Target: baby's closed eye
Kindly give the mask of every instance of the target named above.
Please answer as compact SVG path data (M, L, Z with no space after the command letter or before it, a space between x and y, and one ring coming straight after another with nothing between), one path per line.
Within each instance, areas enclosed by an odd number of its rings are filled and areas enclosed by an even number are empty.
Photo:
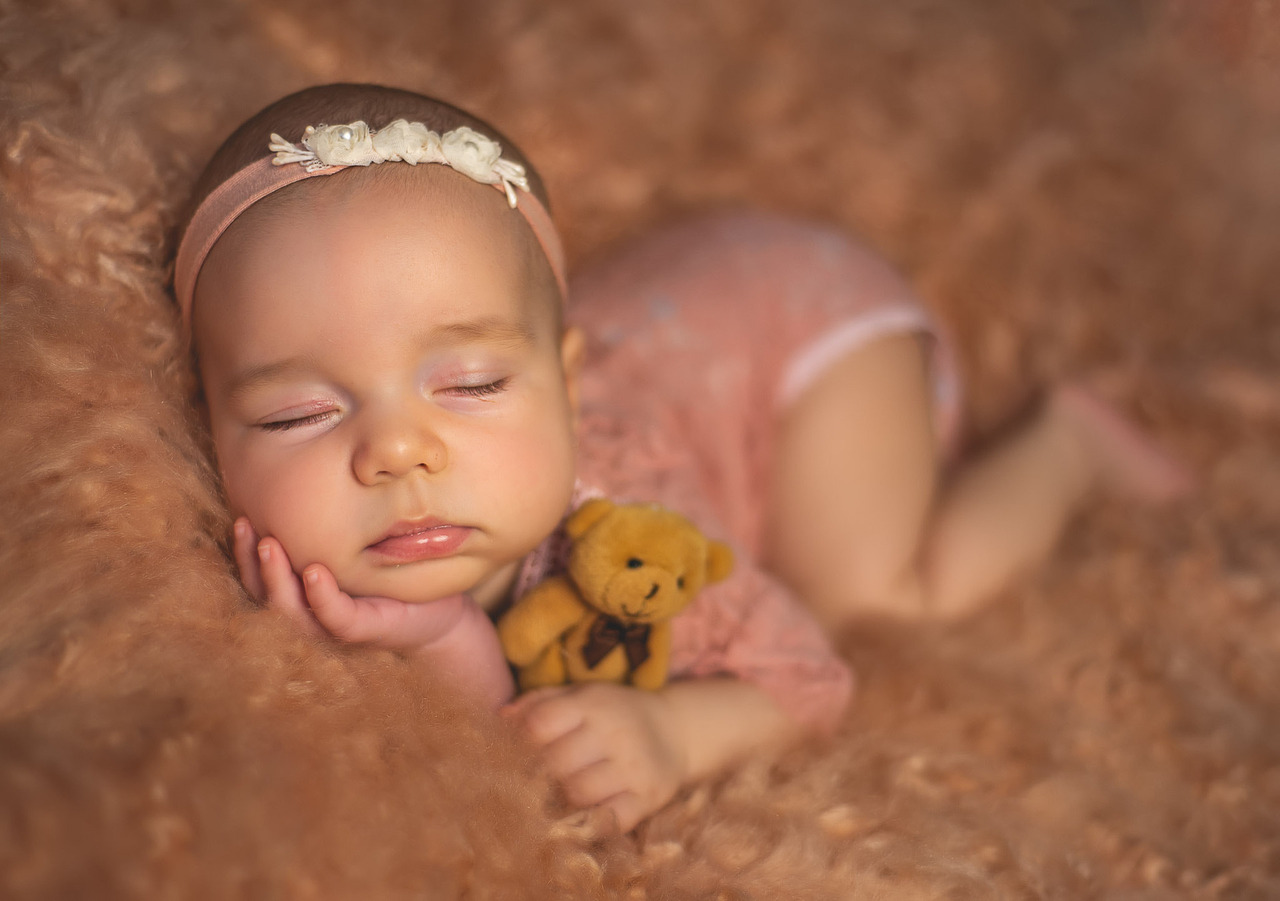
M336 410L328 410L291 418L270 420L258 423L258 428L268 431L285 431L301 427L321 424L328 421L338 414Z
M473 385L465 384L449 386L440 390L456 396L462 396L480 398L486 398L494 396L504 391L508 385L510 378L505 377L483 384Z
M255 411L251 407L245 411L248 423L255 429L265 432L282 432L302 428L335 424L343 415L346 405L334 397L321 395L306 400L297 394L290 398L265 398Z

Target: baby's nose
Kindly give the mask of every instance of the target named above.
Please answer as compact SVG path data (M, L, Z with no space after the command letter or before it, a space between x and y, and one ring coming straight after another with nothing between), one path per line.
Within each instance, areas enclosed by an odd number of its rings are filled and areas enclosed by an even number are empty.
M417 468L433 474L440 472L447 467L449 459L448 448L436 430L427 422L405 415L384 415L371 425L355 453L353 468L358 479L367 485L405 476Z

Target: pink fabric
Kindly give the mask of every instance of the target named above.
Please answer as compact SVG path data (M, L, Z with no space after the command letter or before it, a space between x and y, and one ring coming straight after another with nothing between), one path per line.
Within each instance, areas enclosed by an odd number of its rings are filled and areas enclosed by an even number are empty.
M202 265L218 239L232 223L252 205L272 193L306 178L332 175L353 167L336 165L309 171L298 162L275 166L273 156L265 156L236 173L214 189L195 211L182 237L175 260L174 289L184 323L188 323L197 279ZM517 210L529 225L547 258L563 297L566 293L565 258L559 235L546 209L532 192L518 191ZM498 183L490 186L505 194L504 186ZM410 165L394 161L378 165Z
M876 338L896 332L916 332L929 337L935 394L935 424L943 447L954 443L959 411L959 386L949 346L910 287L884 262L843 233L809 223L756 214L736 214L696 220L657 232L628 246L622 253L584 270L571 283L568 314L588 335L588 364L583 380L580 478L612 495L655 500L682 512L701 525L715 521L751 555L759 555L775 425L779 412L831 363Z
M853 678L814 620L786 588L757 566L776 415L834 361L877 337L905 331L931 335L938 430L945 446L954 440L959 387L945 342L908 285L878 258L840 233L810 224L759 215L725 215L661 230L585 271L571 283L569 316L588 333L589 362L583 378L579 468L581 479L620 499L654 501L684 513L711 535L730 541L740 552L734 574L725 582L707 587L674 624L672 672L675 677L730 675L760 686L797 720L822 729L836 724L852 693Z
M512 599L520 598L546 577L564 569L566 565L571 542L562 527L556 530L526 557L522 563L511 593ZM570 512L574 511L588 500L604 496L601 490L578 481L575 485L569 508Z

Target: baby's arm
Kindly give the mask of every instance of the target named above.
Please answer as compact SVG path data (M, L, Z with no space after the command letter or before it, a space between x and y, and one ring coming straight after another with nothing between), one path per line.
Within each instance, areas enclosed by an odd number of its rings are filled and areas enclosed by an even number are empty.
M725 677L674 682L657 692L601 683L543 689L524 695L503 712L520 721L533 742L540 747L548 772L562 784L569 803L582 807L602 807L613 811L622 830L627 831L669 802L682 785L712 774L753 750L781 742L799 732L800 725L788 717L766 693L751 684Z
M852 692L852 674L831 646L817 623L780 584L743 558L727 580L705 587L689 609L674 621L673 670L682 677L655 693L605 683L543 690L526 695L507 708L541 749L549 771L562 782L571 803L612 809L625 831L664 805L682 785L712 774L753 750L769 747L806 731L831 732L842 717Z
M237 519L234 530L234 554L241 578L251 595L267 606L278 610L314 636L405 652L483 701L496 706L510 700L515 688L491 621L470 598L460 595L425 604L411 604L385 597L352 597L340 589L329 569L317 563L306 567L301 578L294 572L283 546L275 538L260 539L246 518Z

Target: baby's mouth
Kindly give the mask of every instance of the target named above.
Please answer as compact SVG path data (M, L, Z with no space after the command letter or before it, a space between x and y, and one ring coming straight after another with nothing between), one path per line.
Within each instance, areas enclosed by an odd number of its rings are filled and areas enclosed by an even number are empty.
M392 526L383 538L368 546L367 550L395 564L408 563L448 556L456 552L473 532L472 528L430 518L422 520L399 522Z

